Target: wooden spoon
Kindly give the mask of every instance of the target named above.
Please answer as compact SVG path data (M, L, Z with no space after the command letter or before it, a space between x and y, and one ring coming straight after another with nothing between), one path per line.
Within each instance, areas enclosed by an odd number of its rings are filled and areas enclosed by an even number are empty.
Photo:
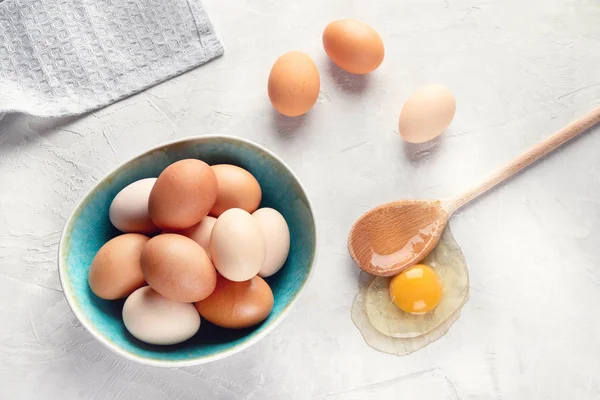
M571 139L600 122L600 106L541 142L495 172L480 184L458 196L447 201L431 200L403 200L382 205L369 211L359 218L352 227L349 235L348 246L350 254L358 266L367 273L380 276L391 276L399 273L423 259L434 249L451 215L458 209L477 197L554 150Z

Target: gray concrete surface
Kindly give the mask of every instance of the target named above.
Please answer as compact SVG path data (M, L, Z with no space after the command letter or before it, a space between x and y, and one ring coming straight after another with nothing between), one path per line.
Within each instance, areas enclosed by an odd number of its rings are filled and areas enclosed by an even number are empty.
M350 320L350 307L357 288L358 272L346 251L346 235L353 221L362 213L383 202L410 197L438 198L452 195L575 118L600 104L600 4L595 0L498 1L476 0L435 0L231 1L205 0L205 5L227 50L222 58L134 97L79 119L52 121L22 116L7 116L0 125L0 399L146 399L380 399L388 392L401 399L600 399L600 195L600 129L596 128L454 216L450 225L469 262L472 294L459 320L443 339L405 358L380 353L368 347ZM313 202L320 229L319 258L313 280L287 319L261 342L235 356L203 366L173 370L145 367L123 360L95 341L77 322L63 298L57 274L56 255L60 232L74 205L99 178L133 155L166 140L207 133L235 134L261 143L285 159L303 181ZM265 92L270 66L281 53L295 49L306 51L313 57L321 72L321 94L313 110L302 118L286 119L273 112ZM350 77L331 65L322 49L320 35L327 22L342 17L358 17L379 31L386 45L386 58L378 71L366 77ZM449 86L457 97L457 114L450 128L432 149L405 145L397 133L397 120L403 100L418 86L431 81Z

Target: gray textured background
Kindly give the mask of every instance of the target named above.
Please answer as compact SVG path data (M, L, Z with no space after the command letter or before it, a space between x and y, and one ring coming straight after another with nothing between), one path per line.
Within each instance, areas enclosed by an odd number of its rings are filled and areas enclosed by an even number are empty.
M453 217L453 231L466 256L472 277L471 297L457 323L443 339L412 355L398 358L369 349L349 318L358 273L345 249L346 235L353 220L369 208L386 201L409 197L442 197L452 195L534 143L600 103L600 6L598 1L489 1L307 0L302 2L205 0L205 7L227 49L224 56L187 74L79 120L53 127L54 121L8 116L0 127L0 399L245 399L298 399L321 398L377 382L392 381L386 386L328 397L332 399L379 399L378 389L406 399L596 399L600 397L600 313L596 310L600 297L600 129L593 130ZM204 366L174 370L145 367L122 360L92 339L75 320L62 296L56 270L56 252L61 228L74 205L96 180L133 155L162 141L203 133L235 134L257 141L283 157L304 181L315 206L320 236L319 260L313 280L287 319L260 343L233 357ZM427 150L406 146L395 132L401 103L414 88L428 82L441 82L454 90L458 106L455 120L436 148ZM307 116L289 121L272 111L265 92L270 66L282 52L294 49L308 51L321 71L322 92L314 109ZM359 17L380 31L386 45L386 58L378 71L364 78L349 77L331 66L319 43L322 30L329 21L344 16Z

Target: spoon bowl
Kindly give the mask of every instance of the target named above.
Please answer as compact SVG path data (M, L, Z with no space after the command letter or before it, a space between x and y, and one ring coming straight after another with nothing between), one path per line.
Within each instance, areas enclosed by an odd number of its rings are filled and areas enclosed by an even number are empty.
M354 260L364 271L374 275L383 276L391 276L399 273L423 259L430 253L437 244L443 230L448 222L449 214L439 200L405 200L385 204L368 211L357 220L350 231L348 243L349 252Z

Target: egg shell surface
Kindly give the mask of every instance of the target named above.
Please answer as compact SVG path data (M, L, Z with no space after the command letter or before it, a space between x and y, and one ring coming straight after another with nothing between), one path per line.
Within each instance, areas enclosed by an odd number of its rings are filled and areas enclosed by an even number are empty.
M404 104L400 114L399 123L399 132L403 139L410 143L422 143L433 139L440 135L450 124L454 116L456 109L456 103L452 92L444 86L431 84L421 87L411 94Z
M163 229L171 229L175 230L186 229L199 222L206 216L215 203L218 191L218 183L212 168L204 162L196 159L184 159L168 166L159 176L151 191L148 204L150 216L154 224Z
M256 325L266 319L273 308L274 300L273 294L268 284L261 277L256 276L249 280L241 282L233 282L219 275L217 279L217 285L214 292L206 299L195 303L196 308L202 317L216 325L226 328L238 329L245 328Z
M144 247L141 256L142 271L148 284L161 295L175 301L186 302L192 302L204 299L212 293L216 284L216 271L205 250L193 240L181 235L168 233L156 236L148 241Z
M180 343L187 340L196 334L200 327L201 319L193 304L174 301L164 297L148 286L136 290L125 301L122 312L123 321L128 332L141 341L156 345L170 345Z
M261 268L257 274L263 278L268 277L278 272L285 263L290 250L290 232L287 223L284 218L277 210L270 208L260 208L252 214L259 225L265 238L266 250L265 260Z
M343 19L331 22L325 29L322 38L323 44L325 51L334 64L347 72L354 74L366 74L376 69L383 61L385 52L383 41L377 32L371 27L363 22L352 19Z
M127 296L146 283L142 271L140 263L140 256L145 245L150 238L141 234L132 233L128 233L116 237L110 240L101 247L92 261L88 277L88 284L96 296L106 300L113 300L123 298Z
M210 215L217 217L227 210L233 208L240 208L252 214L258 207L262 198L262 192L259 184L255 177L247 171L237 166L225 164L211 166L216 176L218 184L218 193L216 201L211 210Z
M280 113L286 116L292 117L302 115L309 111L316 102L320 91L320 77L319 72L313 60L305 53L297 51L292 51L282 55L274 64L271 70L268 80L268 96L274 108Z
M109 217L112 224L122 232L150 234L158 232L158 229L151 219L149 214L148 205L149 196L153 186L157 179L155 178L147 178L136 181L130 184L124 188L116 195L111 204L109 210Z
M209 246L211 257L218 272L228 279L234 281L243 281L248 280L257 275L265 259L266 246L264 236L258 223L247 211L237 208L226 210L218 219L213 229Z

